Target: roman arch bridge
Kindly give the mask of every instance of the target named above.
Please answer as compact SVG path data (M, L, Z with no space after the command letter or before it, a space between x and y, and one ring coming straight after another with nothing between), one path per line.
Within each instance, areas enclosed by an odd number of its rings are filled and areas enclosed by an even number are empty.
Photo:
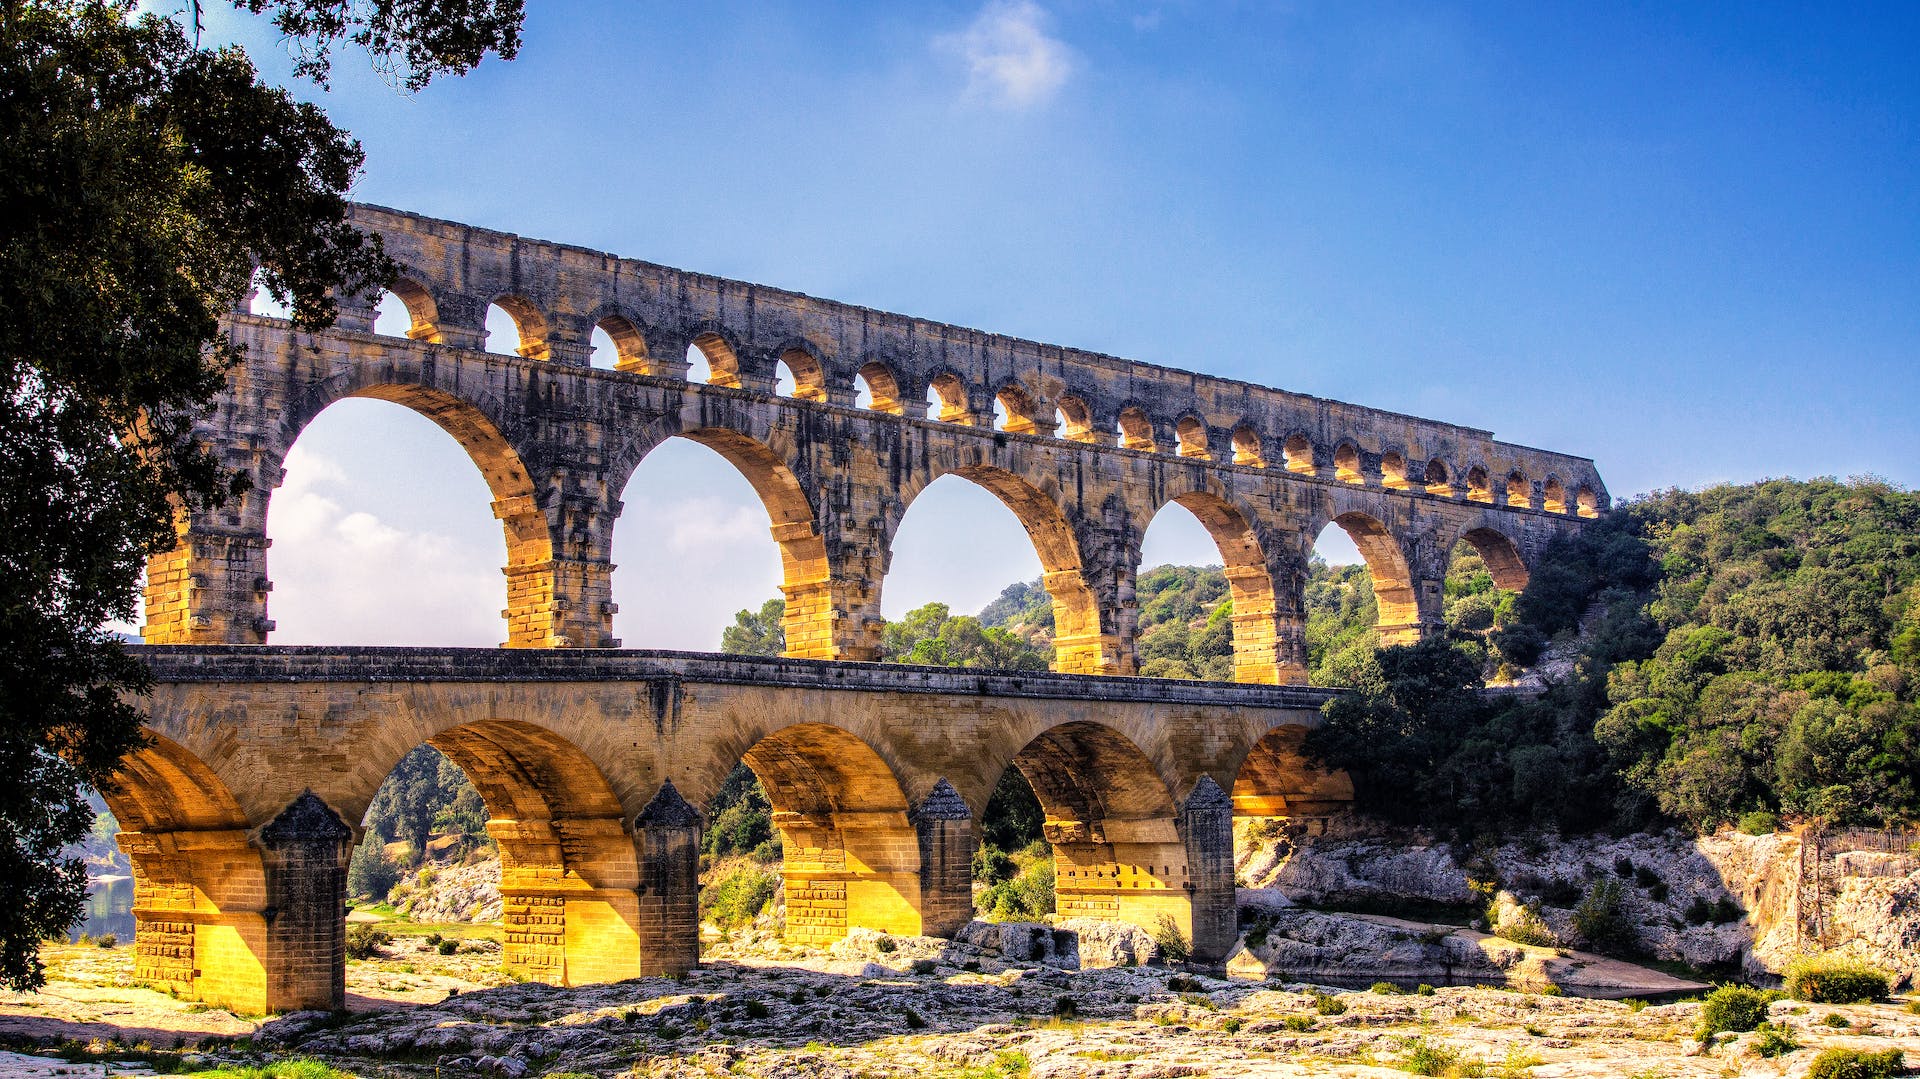
M1063 915L1175 924L1203 962L1219 962L1234 936L1232 817L1330 813L1351 795L1344 777L1315 772L1298 751L1328 692L1305 687L1302 594L1313 541L1329 523L1348 531L1368 563L1387 641L1411 640L1438 627L1447 554L1462 540L1478 550L1498 585L1517 589L1546 542L1608 506L1590 460L1495 441L1488 432L945 325L363 205L354 213L405 269L389 288L411 315L405 337L373 333L375 297L348 298L336 328L307 335L284 321L236 311L226 327L247 352L197 436L254 488L223 508L183 513L177 549L149 563L143 649L158 678L148 705L153 744L130 760L110 800L135 866L139 976L249 1012L340 1003L345 867L363 815L386 772L415 745L433 744L466 770L484 797L503 856L507 965L531 977L569 984L683 969L696 960L698 810L742 759L767 787L784 846L788 935L830 941L853 927L949 935L969 918L974 826L1003 768L1019 766L1044 806ZM456 438L487 480L506 541L504 650L279 647L270 644L267 509L295 438L328 405L355 396L410 406ZM612 635L611 540L627 475L668 438L699 441L737 467L762 499L781 555L788 659L774 660L621 650ZM1034 542L1055 616L1054 673L977 673L879 665L880 593L894 533L919 491L949 473L979 484L1009 506ZM1191 510L1215 539L1230 583L1235 685L1134 678L1134 581L1146 525L1170 502ZM485 351L488 307L506 310L518 327L517 355ZM589 363L596 328L616 345L612 370ZM712 374L702 385L686 379L696 349Z

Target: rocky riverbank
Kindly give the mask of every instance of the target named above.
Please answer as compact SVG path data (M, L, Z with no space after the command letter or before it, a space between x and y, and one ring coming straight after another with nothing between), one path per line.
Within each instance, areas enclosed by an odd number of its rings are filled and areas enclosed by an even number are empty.
M689 976L564 989L532 984L483 985L470 980L487 956L443 956L412 941L399 941L378 959L348 963L352 1014L296 1013L259 1024L137 989L81 985L68 978L110 979L114 962L130 969L129 949L98 950L82 968L60 954L49 993L0 995L0 1035L19 1049L30 1039L103 1038L116 1028L147 1042L165 1067L255 1063L294 1056L314 1057L361 1076L645 1076L898 1077L902 1079L1155 1079L1176 1076L1380 1076L1439 1065L1425 1074L1561 1077L1802 1076L1816 1050L1832 1046L1901 1050L1920 1060L1920 1016L1896 1004L1832 1007L1776 1002L1770 1017L1802 1047L1769 1059L1751 1034L1702 1050L1697 1002L1653 1006L1468 986L1388 994L1285 979L1253 981L1195 976L1158 967L1120 966L1074 971L959 942L862 934L826 950L794 949L749 931L734 935ZM447 981L434 1000L397 999L395 967ZM95 1019L82 1028L75 1010L90 993Z
M1466 847L1348 817L1309 839L1296 826L1278 827L1253 820L1239 825L1241 882L1288 902L1310 906L1381 911L1449 907L1462 922L1497 914L1503 932L1553 947L1593 945L1596 927L1620 934L1612 945L1693 968L1763 981L1776 976L1799 954L1837 950L1895 973L1909 985L1920 978L1920 858L1908 853L1840 852L1817 858L1821 900L1817 935L1810 927L1809 890L1802 886L1802 838L1791 834L1689 836L1675 833L1540 839L1496 846Z

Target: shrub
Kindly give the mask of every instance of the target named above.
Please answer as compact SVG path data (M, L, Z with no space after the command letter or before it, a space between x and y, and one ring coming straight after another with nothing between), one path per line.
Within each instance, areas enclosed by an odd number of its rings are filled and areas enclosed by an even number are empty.
M1610 954L1630 952L1638 943L1637 929L1624 906L1624 890L1618 881L1602 879L1592 882L1573 914L1573 924L1592 950Z
M1696 896L1686 910L1685 915L1687 922L1693 925L1705 925L1713 919L1713 908L1704 897Z
M439 955L451 955L455 953L460 943L457 939L447 938L439 940L435 945Z
M1311 1017L1292 1015L1284 1018L1283 1024L1287 1030L1295 1032L1305 1032L1313 1030L1317 1024Z
M1616 875L1623 879L1630 879L1634 877L1637 868L1630 858L1624 856L1616 857L1613 868Z
M1712 921L1716 924L1725 924L1742 920L1745 916L1745 912L1738 902L1729 896L1723 896L1715 901L1712 911Z
M898 944L889 936L881 935L875 942L875 947L878 952L882 954L890 954L897 950Z
M1776 814L1766 811L1753 811L1740 817L1737 827L1741 833L1752 836L1769 835L1779 829L1779 820Z
M1159 950L1162 962L1170 964L1187 962L1191 954L1190 944L1185 935L1168 915L1161 914L1152 933L1152 937Z
M1315 1011L1321 1016L1333 1016L1344 1014L1348 1009L1346 1004L1336 996L1320 992L1314 992Z
M1865 1003L1886 996L1890 987L1890 978L1885 972L1862 963L1838 957L1812 957L1792 961L1785 976L1785 989L1794 999L1812 1003L1836 1004Z
M750 922L762 912L771 900L779 882L777 875L756 864L738 864L703 890L700 899L701 917L724 929L730 929Z
M906 1026L910 1029L923 1029L926 1025L926 1020L917 1012L911 1008L904 1008L903 1013L903 1019Z
M111 949L117 946L118 941L116 935L112 933L103 933L95 938L94 943L99 947L105 949Z
M1823 1051L1814 1060L1807 1074L1808 1079L1890 1079L1904 1068L1904 1054L1899 1049L1890 1049L1879 1052L1865 1052L1857 1050L1835 1048Z
M1541 947L1556 947L1561 943L1534 910L1523 908L1515 917L1507 921L1495 921L1495 911L1489 909L1488 918L1492 934L1517 943Z
M1420 983L1415 990L1415 995L1424 996L1432 996L1436 995L1436 990L1434 986L1424 983Z
M1445 1046L1432 1043L1421 1037L1413 1037L1406 1040L1401 1044L1407 1055L1396 1065L1399 1069L1413 1074L1425 1076L1442 1076L1455 1069L1460 1062L1460 1053Z
M1702 1006L1699 1038L1706 1040L1721 1032L1743 1032L1755 1030L1767 1017L1769 1000L1766 995L1757 990L1741 986L1727 985L1718 988L1708 995Z
M354 959L369 959L379 954L379 950L391 942L391 934L374 924L355 922L347 925L345 945L347 956Z
M1369 991L1376 994L1385 995L1403 995L1403 990L1389 981L1379 981L1372 984Z
M1828 1027L1842 1029L1851 1028L1852 1022L1845 1016L1838 1013L1829 1013L1821 1019L1822 1024Z
M756 999L750 999L745 1002L743 1010L747 1017L753 1019L766 1019L769 1015L769 1010L765 1003Z
M1760 1056L1770 1059L1788 1054L1800 1048L1800 1044L1789 1028L1769 1023L1761 1023L1757 1029L1758 1035L1754 1044L1754 1049Z

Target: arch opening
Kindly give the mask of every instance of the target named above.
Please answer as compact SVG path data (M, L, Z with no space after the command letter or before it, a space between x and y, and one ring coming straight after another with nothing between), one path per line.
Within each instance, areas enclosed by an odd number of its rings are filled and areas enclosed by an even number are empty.
M1444 462L1436 458L1428 461L1423 470L1423 486L1427 493L1442 497L1450 497L1452 493L1449 470Z
M1119 444L1122 448L1152 453L1158 451L1151 422L1142 409L1129 406L1120 412L1117 421Z
M695 335L689 344L686 358L689 364L687 375L688 381L727 388L739 388L741 384L740 364L733 346L717 332L707 331Z
M804 349L792 348L783 352L778 362L778 375L776 381L776 394L799 400L825 403L827 398L824 371L819 359Z
M546 589L552 549L546 518L535 503L532 480L515 451L476 406L441 392L416 386L375 385L328 404L301 427L282 463L281 481L265 505L265 534L273 545L266 564L272 587L273 638L277 643L492 645L501 643L499 617L508 609L508 644L545 643L549 628L513 614L531 608ZM408 461L406 469L391 468L395 459Z
M1562 514L1566 513L1566 502L1565 489L1561 481L1556 476L1549 476L1544 487L1543 509L1549 513Z
M1589 486L1583 484L1578 489L1576 495L1576 516L1587 519L1597 518L1599 514L1597 496Z
M725 428L703 428L678 433L650 449L624 481L621 516L611 527L613 622L617 638L639 647L666 647L707 651L717 647L731 615L703 624L689 622L687 610L760 609L770 593L778 593L780 641L787 655L834 659L830 571L825 544L815 525L811 499L797 477L774 450L750 436ZM681 572L661 574L662 564L676 565ZM727 600L715 605L716 590Z
M625 317L617 314L604 316L595 323L591 336L592 347L591 364L595 368L646 373L649 365L649 353L644 336L636 325Z
M935 376L929 383L927 398L932 417L942 422L969 425L973 423L973 415L970 409L966 386L958 376L950 372L943 372Z
M1043 813L1042 833L1054 856L1055 912L1062 918L1082 917L1129 923L1153 931L1167 919L1190 941L1194 930L1189 888L1195 881L1176 819L1177 810L1171 793L1146 753L1118 731L1095 722L1077 721L1054 727L1035 737L1013 757L1012 764L1026 780Z
M419 920L497 922L504 943L503 966L510 974L553 985L574 985L621 980L641 973L640 867L621 803L603 773L583 749L560 733L532 723L493 718L441 730L400 757L368 803L348 874L349 892L365 901L387 901ZM501 864L497 898L471 893L465 906L454 910L418 884L424 871L444 872L495 854Z
M1311 475L1316 472L1312 442L1304 435L1296 434L1288 438L1284 446L1285 465L1288 471L1296 474Z
M1410 485L1407 473L1407 466L1405 457L1397 451L1388 451L1382 455L1381 462L1382 485L1393 490L1408 490Z
M1136 643L1140 675L1151 677L1177 677L1270 684L1304 681L1305 673L1294 618L1284 618L1260 537L1246 516L1230 502L1213 493L1198 491L1181 495L1160 508L1143 539L1143 552L1172 506L1200 525L1218 558L1221 569L1167 568L1140 574L1136 583L1141 631Z
M1348 537L1364 561L1378 613L1378 626L1383 638L1391 638L1394 631L1419 624L1420 616L1411 569L1398 542L1382 522L1364 512L1346 512L1332 520Z
M1532 503L1532 486L1522 472L1515 470L1508 474L1505 484L1506 505L1523 508L1530 507Z
M248 819L231 790L205 762L179 743L147 728L148 744L124 757L113 782L99 793L118 827L115 843L125 853L133 880L131 909L135 980L180 996L251 1014L267 1011L274 1002L269 996L267 927L261 911L268 901L265 868L259 849L247 840ZM218 971L217 977L204 977L205 969Z
M505 355L515 355L532 360L547 360L551 358L547 340L548 331L544 314L530 301L520 296L504 295L495 299L489 306L486 317L485 351Z
M1365 485L1366 478L1362 470L1362 460L1357 447L1350 443L1343 442L1335 450L1335 466L1336 478L1339 482L1357 485Z
M1179 456L1205 460L1212 460L1208 429L1204 422L1193 416L1181 418L1176 425L1176 434Z
M876 360L868 362L861 367L856 377L856 394L855 407L864 408L891 415L903 415L905 410L902 403L900 385L892 370L884 363Z
M1010 433L1023 434L1050 433L1041 431L1042 425L1035 400L1025 389L1016 383L1004 386L996 396L996 429Z
M1263 440L1258 431L1249 425L1243 424L1234 429L1231 436L1234 463L1239 465L1262 468L1267 466L1263 444Z
M1475 466L1469 470L1467 477L1467 497L1469 501L1487 504L1493 504L1493 494L1489 477L1485 468Z
M1276 874L1297 842L1325 832L1328 819L1351 808L1354 793L1351 778L1346 773L1318 768L1303 749L1308 729L1305 725L1288 725L1271 729L1251 747L1237 771L1231 790L1234 819L1234 839L1237 886L1255 888L1274 887Z
M700 904L703 917L725 932L754 921L782 901L785 938L795 943L830 944L855 927L916 936L930 925L928 903L938 898L923 894L920 847L903 788L886 762L863 739L825 723L803 722L770 731L747 748L707 802L708 838L703 840L709 866Z
M1080 397L1070 395L1060 397L1056 410L1055 421L1060 437L1068 441L1091 444L1098 441L1090 408Z

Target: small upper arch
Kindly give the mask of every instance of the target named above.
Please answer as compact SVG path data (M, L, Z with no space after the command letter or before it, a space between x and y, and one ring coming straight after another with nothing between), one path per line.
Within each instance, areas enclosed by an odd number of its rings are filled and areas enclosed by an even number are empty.
M1244 420L1233 428L1230 438L1234 464L1262 468L1267 467L1267 456L1264 446L1264 440L1255 424L1250 421Z
M1397 490L1406 490L1411 486L1408 474L1407 458L1398 450L1387 450L1382 454L1380 466L1383 486Z
M856 373L856 384L863 384L867 399L866 407L873 411L891 415L902 415L904 411L902 386L891 364L879 357L868 357Z
M827 400L825 366L816 348L805 339L797 339L784 345L779 352L778 364L784 367L792 379L793 387L790 396L797 400L823 402Z
M1095 443L1097 439L1092 411L1082 396L1068 392L1059 398L1056 405L1057 431L1062 439L1082 443Z
M429 287L422 283L424 276L405 268L389 283L386 290L401 301L411 322L404 335L411 339L437 343L442 340L439 324L438 305Z
M943 367L936 370L928 380L930 403L937 404L937 412L933 418L950 423L969 425L973 424L973 413L970 407L969 392L965 381L959 373L950 368Z
M1152 422L1144 410L1137 405L1128 404L1120 410L1117 420L1119 444L1122 448L1157 453L1157 445Z
M592 328L605 333L613 343L615 354L612 365L615 370L644 373L648 369L650 358L646 337L637 320L618 308L606 307L592 317Z
M498 307L510 317L518 331L519 343L514 352L527 359L546 360L552 358L548 343L548 322L543 312L527 298L514 294L503 294L494 298L489 305Z
M1211 461L1210 431L1204 419L1193 413L1188 413L1175 422L1178 456Z
M1599 507L1597 495L1589 485L1583 484L1577 489L1575 503L1575 512L1579 517L1590 519L1599 517Z
M1508 473L1505 481L1506 503L1509 507L1530 508L1532 504L1532 485L1524 473L1517 468Z
M1303 433L1295 432L1286 439L1283 447L1286 469L1291 473L1309 475L1315 473L1314 453L1312 441Z
M726 388L739 388L741 384L741 366L737 344L725 330L717 325L709 323L696 327L690 337L690 347L697 349L706 362L709 370L708 384Z
M1467 497L1469 501L1487 504L1491 504L1494 500L1488 472L1485 467L1476 464L1467 472Z
M1051 427L1052 418L1039 415L1039 405L1035 397L1018 378L1012 378L1004 382L995 393L995 401L1005 418L997 426L1008 433L1025 434L1039 433L1042 427Z
M1429 459L1423 469L1422 485L1428 493L1443 497L1451 496L1450 472L1445 462L1438 458Z
M1563 482L1555 475L1550 474L1546 479L1543 491L1543 508L1547 513L1564 514L1567 510L1565 488Z
M1367 481L1363 469L1363 459L1357 446L1350 441L1343 440L1336 448L1334 454L1335 476L1338 482L1363 486Z

